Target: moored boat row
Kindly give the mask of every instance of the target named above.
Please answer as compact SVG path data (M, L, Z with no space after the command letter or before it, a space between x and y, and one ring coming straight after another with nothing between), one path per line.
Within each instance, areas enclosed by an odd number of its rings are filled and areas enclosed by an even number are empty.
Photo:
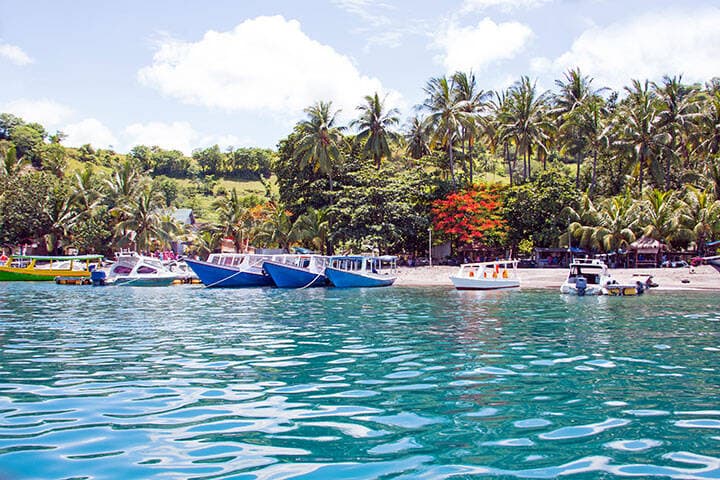
M333 286L341 288L352 287L376 287L393 285L395 278L397 256L367 256L361 255L347 256L298 255L212 254L207 261L185 260L206 287L214 288L219 287L231 288L275 285L280 288L305 288L327 286Z

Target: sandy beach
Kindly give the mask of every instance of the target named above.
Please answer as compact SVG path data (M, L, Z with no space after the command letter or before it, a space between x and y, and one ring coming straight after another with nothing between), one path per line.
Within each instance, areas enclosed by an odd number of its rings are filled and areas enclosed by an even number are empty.
M688 268L651 268L629 269L611 269L612 276L621 283L639 280L643 281L651 274L654 282L658 284L657 290L715 290L720 291L720 273L716 272L712 267L704 265L696 267L692 271ZM453 287L448 275L458 270L459 267L441 266L431 267L400 267L396 285L405 286L442 286ZM567 275L567 268L536 268L534 269L517 269L522 288L559 289Z

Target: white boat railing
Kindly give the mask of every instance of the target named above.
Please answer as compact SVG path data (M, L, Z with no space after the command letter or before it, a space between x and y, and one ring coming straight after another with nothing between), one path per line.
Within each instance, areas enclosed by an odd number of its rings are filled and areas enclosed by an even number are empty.
M517 270L518 260L502 260L504 261L485 262L462 264L459 271L456 276L463 278L473 278L493 280L513 279L517 278Z

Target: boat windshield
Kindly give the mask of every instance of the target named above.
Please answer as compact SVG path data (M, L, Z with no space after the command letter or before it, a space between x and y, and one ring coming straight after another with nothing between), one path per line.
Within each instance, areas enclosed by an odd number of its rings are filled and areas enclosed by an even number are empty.
M592 284L596 285L601 283L601 278L602 272L597 268L591 268L579 266L572 266L570 270L570 274L568 278L568 283L576 283L577 277L580 276L584 277L587 281L588 284Z

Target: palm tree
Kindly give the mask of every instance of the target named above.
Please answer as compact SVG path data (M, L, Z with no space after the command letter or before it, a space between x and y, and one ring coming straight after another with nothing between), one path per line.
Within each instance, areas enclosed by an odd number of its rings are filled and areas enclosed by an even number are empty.
M148 250L153 240L157 240L164 244L170 240L172 235L177 232L177 226L168 222L162 211L163 200L159 194L147 185L140 190L135 198L127 204L121 207L125 219L117 224L115 230L116 241L119 245L134 243L137 250Z
M603 201L598 211L599 215L599 225L596 229L594 235L598 244L601 245L605 252L615 252L622 248L628 248L636 238L634 231L637 222L635 212L635 207L633 199L627 191L626 194L609 198Z
M357 127L359 131L355 140L363 145L363 150L372 154L376 167L380 168L382 158L391 156L389 141L397 141L399 135L391 129L399 123L399 111L395 108L385 111L385 101L386 97L380 100L377 92L374 95L364 96L365 103L356 107L360 112L360 117L350 123L351 128Z
M689 128L697 114L697 104L696 88L682 84L682 76L676 77L663 76L662 85L653 83L653 88L661 106L659 113L659 128L665 132L669 138L668 148L664 151L665 157L664 182L665 190L669 190L671 186L671 172L674 158L684 156L686 166L690 155L687 138Z
M309 242L313 248L324 255L325 247L329 233L329 227L327 210L323 209L316 209L310 206L306 213L302 215L295 221L294 229L296 230L298 239Z
M215 251L220 247L223 235L224 234L220 231L212 227L203 229L195 237L193 240L193 244L198 255L204 258Z
M310 166L328 176L330 193L333 189L333 171L338 163L343 158L340 148L344 141L341 128L336 126L336 119L338 111L332 112L332 102L324 102L320 101L304 110L308 115L307 119L301 122L298 126L301 135L294 154L295 159L299 162L300 169ZM330 200L332 204L332 193Z
M537 94L536 83L531 82L529 77L524 76L508 90L508 108L504 119L503 126L506 134L514 138L517 155L522 155L524 160L523 173L526 179L530 177L531 173L530 159L535 146L547 151L546 141L548 137L547 130L553 128L546 115L547 105L547 93Z
M499 149L502 147L502 155L507 166L510 186L514 186L514 175L516 160L516 156L510 155L510 144L513 139L508 127L505 123L509 117L510 106L509 105L509 91L504 92L496 92L494 99L489 102L490 117L489 121L485 121L483 133L491 152L497 155Z
M554 81L561 91L553 97L555 105L552 112L557 115L561 137L569 152L576 157L576 187L580 189L580 172L583 154L588 142L587 129L597 129L597 122L600 116L595 117L589 112L583 112L590 101L597 108L601 100L597 91L593 90L591 86L593 79L582 74L579 68L568 70L565 74L565 81L561 80ZM586 123L595 121L594 126Z
M705 252L706 242L713 239L720 231L720 200L717 200L711 190L701 190L692 186L688 186L683 200L683 204L681 210L681 223L693 232L698 255L704 256Z
M593 248L595 239L594 234L596 228L599 224L599 213L592 201L587 191L581 197L578 208L566 207L562 210L561 215L565 216L571 222L568 229L568 232L561 235L560 242L565 243L569 246L574 245L586 248Z
M430 79L424 89L427 97L421 106L429 112L428 120L434 127L432 140L445 148L448 156L448 163L453 189L457 189L454 160L454 144L457 139L460 126L465 115L463 102L458 102L453 93L453 84L445 76Z
M405 139L407 144L406 153L416 160L418 160L431 153L429 144L429 140L431 135L431 125L426 121L416 116L412 118L406 134L405 135Z
M47 201L44 206L43 212L47 219L50 226L49 232L45 235L46 245L48 252L55 253L57 247L62 244L64 239L67 238L69 232L77 222L83 212L77 208L72 194L60 185L58 185L51 191Z
M612 126L609 120L610 113L607 108L603 99L598 95L587 100L579 109L576 117L579 122L581 135L586 148L589 150L593 160L591 177L590 194L593 194L595 190L597 174L597 165L599 153L609 148L612 137ZM578 162L578 167L576 181L579 183L580 164Z
M236 253L242 250L243 244L243 227L242 223L247 211L242 204L237 194L237 190L233 188L229 196L222 197L214 203L218 211L220 227L224 235L233 239Z
M649 83L647 79L643 84L637 80L632 80L632 87L625 87L628 96L621 109L621 116L624 120L623 129L624 142L633 148L636 156L635 160L638 171L638 192L642 193L645 170L658 158L660 150L664 147L667 136L660 128L660 119L656 96L649 88Z
M469 182L473 185L473 148L478 135L479 128L482 121L480 114L486 107L491 94L478 88L475 76L472 72L468 73L462 72L456 72L453 76L454 94L457 101L462 105L462 109L465 115L461 117L461 137L463 144L466 142L468 146L469 174Z
M709 165L713 163L709 160L717 155L720 151L720 90L709 92L707 97L702 103L700 118L698 119L699 129L698 127L700 140L696 149L697 152L702 154L705 159L705 164Z
M686 242L691 235L688 229L681 224L681 210L677 208L678 204L677 198L675 192L669 191L665 192L657 189L653 189L645 192L642 202L642 210L638 218L643 226L644 224L643 235L650 237L663 242L671 244L679 242Z
M267 244L276 244L285 251L289 251L291 244L297 240L297 230L294 223L291 220L292 213L285 208L281 203L269 203L267 209L267 215L265 221L258 228L256 239Z
M85 168L81 171L75 173L73 184L75 199L85 214L91 214L93 209L97 206L100 201L101 193L101 185L98 183L91 164L86 164Z

